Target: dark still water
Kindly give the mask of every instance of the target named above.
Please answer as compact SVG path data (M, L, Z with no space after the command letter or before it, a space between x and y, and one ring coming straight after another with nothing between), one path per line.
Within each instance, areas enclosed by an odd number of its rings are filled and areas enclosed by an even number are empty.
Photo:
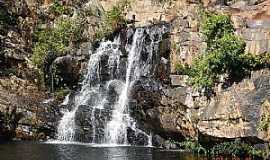
M152 148L140 147L95 147L88 145L64 144L47 144L41 143L19 142L11 142L7 143L0 144L0 160L197 160L197 158L193 156L184 153L173 151L163 151L156 149Z

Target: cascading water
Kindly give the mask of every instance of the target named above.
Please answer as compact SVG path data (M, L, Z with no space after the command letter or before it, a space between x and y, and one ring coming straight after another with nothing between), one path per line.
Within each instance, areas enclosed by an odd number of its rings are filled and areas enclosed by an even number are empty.
M128 129L133 131L135 136L141 134L148 138L145 143L147 145L151 145L151 135L147 135L143 130L138 129L136 122L130 115L129 109L130 93L133 83L143 77L153 77L160 59L157 54L163 34L167 31L165 26L161 26L152 28L153 29L143 28L137 28L127 41L125 47L121 42L120 36L116 37L113 41L102 42L96 51L90 55L90 59L88 63L88 71L82 84L82 89L74 97L71 104L73 109L70 111L66 111L59 124L58 129L57 139L61 141L81 141L90 143L105 144L129 144ZM70 99L71 98L66 98L65 105ZM124 48L126 52L122 52Z
M139 38L140 40L143 35L143 30L137 30L134 35L132 46L131 50L130 50L128 58L128 63L127 67L125 84L121 93L119 97L119 99L115 106L115 109L113 110L112 119L108 124L106 130L106 136L107 140L106 141L111 144L115 144L123 142L121 143L127 144L127 131L126 129L133 121L128 112L127 109L128 92L130 88L130 82L134 79L139 75L139 70L136 65L137 64L138 64L140 54L136 54L136 50L140 44L139 45L138 40Z
M75 96L73 106L73 110L64 112L64 115L60 121L57 132L57 140L64 141L76 141L75 136L76 127L75 118L76 112L81 105L90 105L92 108L92 115L95 113L95 108L102 108L102 104L106 101L106 98L101 90L101 79L100 74L101 76L100 62L103 56L108 54L106 53L112 52L110 58L111 68L115 67L113 63L117 63L119 56L119 50L115 46L119 45L119 38L115 38L114 42L107 41L102 43L98 49L95 54L92 54L88 63L88 71L86 75L82 84L82 88L80 92ZM93 127L93 140L95 140L95 131L96 129L94 124L95 120L95 116L92 116ZM67 101L69 100L64 100Z

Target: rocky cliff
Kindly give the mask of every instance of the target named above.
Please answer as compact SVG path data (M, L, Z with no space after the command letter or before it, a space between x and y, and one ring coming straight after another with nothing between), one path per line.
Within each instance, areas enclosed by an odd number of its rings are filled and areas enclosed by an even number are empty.
M205 10L230 15L236 34L242 37L246 43L246 52L256 55L262 55L268 53L270 49L270 38L269 34L270 28L269 14L270 0L258 1L254 0L244 1L228 1L204 0L200 1L184 0L168 1L138 0L131 4L131 10L125 15L129 18L135 16L135 26L142 26L166 22L170 24L171 33L160 46L160 55L165 63L169 63L169 67L160 66L156 74L155 81L144 80L134 85L132 96L136 105L133 115L139 122L142 127L150 129L156 134L165 139L182 140L187 137L203 141L216 141L240 138L256 143L265 141L269 141L269 108L269 69L254 71L247 77L227 88L220 87L212 97L206 97L200 94L187 84L187 76L177 75L176 67L178 63L191 64L193 58L205 51L207 45L200 29L201 15L201 10ZM0 109L1 113L0 120L1 134L22 139L46 139L54 137L57 123L61 116L59 103L63 100L63 95L51 94L41 83L41 78L39 72L30 62L34 40L34 31L42 18L42 25L50 25L56 16L46 9L53 2L47 1L38 3L22 0L5 2L1 1L0 49ZM84 72L89 50L95 47L93 32L97 31L97 24L100 18L94 15L88 15L83 33L85 40L76 45L71 44L73 49L67 54L53 59L49 66L58 66L58 76L62 77L61 82L71 90L76 90L79 81ZM98 11L107 10L116 2L107 0L99 2L92 10ZM72 7L82 9L84 5L71 1L66 2ZM143 87L149 85L151 87Z

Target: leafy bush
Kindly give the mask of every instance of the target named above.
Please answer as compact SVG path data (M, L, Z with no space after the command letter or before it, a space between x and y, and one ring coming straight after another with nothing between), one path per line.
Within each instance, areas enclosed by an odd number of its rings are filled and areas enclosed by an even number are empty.
M203 147L197 142L196 142L188 139L184 141L177 144L182 148L182 149L191 151L195 153L207 155L207 150Z
M214 146L211 150L211 155L232 155L241 157L248 156L262 157L263 155L263 151L261 150L259 150L250 145L246 143L244 143L238 140L231 142L225 142Z
M51 5L49 9L52 14L53 12L53 14L58 16L68 12L68 10L69 10L67 6L62 5L59 1L60 0L54 0L53 4Z
M206 38L206 41L209 49L216 49L214 48L216 47L212 48L212 45L215 45L215 42L222 37L227 34L233 34L234 29L229 17L225 15L212 14L208 14L207 18L203 21L202 26L202 31Z
M105 14L103 15L101 23L99 24L99 28L96 34L96 38L99 39L101 39L106 36L121 28L126 26L127 24L125 16L126 12L130 9L131 5L131 2L128 0L121 0L114 6L113 6L111 10L105 12Z
M32 61L38 68L42 68L45 62L45 60L49 52L52 52L54 55L59 56L66 54L69 51L71 42L75 42L79 40L80 40L82 31L81 24L70 18L59 18L56 22L54 27L53 28L49 28L43 29L37 31L35 36L37 40L34 46L33 53L32 58L31 56Z
M208 13L208 17L204 21L202 25L203 32L206 38L207 45L207 49L205 53L195 58L192 63L191 68L188 74L190 77L190 82L194 87L208 90L212 90L215 84L218 83L221 75L228 75L228 78L233 81L243 78L246 75L252 70L264 67L269 65L269 55L261 56L256 56L245 52L245 42L240 38L234 35L233 31L233 27L228 16L214 14L210 15Z
M181 75L185 75L189 74L190 70L190 69L188 65L184 65L180 63L177 63L175 66L176 73Z
M208 51L208 52L194 60L192 66L191 80L191 84L195 85L197 87L208 88L212 88L219 78L219 75L223 74L227 74L230 76L237 76L242 75L247 72L245 71L250 68L250 64L244 63L250 61L245 59L248 57L244 54L245 46L244 41L237 37L232 34L225 34L222 38L218 39L214 45L215 50Z

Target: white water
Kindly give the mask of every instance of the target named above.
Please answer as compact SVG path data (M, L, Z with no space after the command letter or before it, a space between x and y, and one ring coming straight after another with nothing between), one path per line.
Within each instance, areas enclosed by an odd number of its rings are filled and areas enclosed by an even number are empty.
M59 123L57 133L57 142L71 143L76 141L80 141L80 136L77 135L82 132L81 130L87 131L91 130L90 136L91 138L86 140L90 144L100 144L113 146L118 145L129 145L128 134L127 132L128 128L135 132L135 136L144 135L149 138L146 142L148 146L152 146L152 134L148 135L143 131L137 128L136 121L129 115L129 95L133 82L141 78L142 76L149 77L153 75L154 51L156 51L160 41L153 42L157 35L160 40L162 36L159 29L150 34L150 37L146 46L146 38L145 34L146 30L143 28L137 28L132 39L132 43L124 47L128 53L127 59L121 57L125 54L121 52L121 47L120 38L116 37L114 41L110 41L102 42L97 50L92 55L90 52L90 58L88 64L87 73L83 80L81 90L77 93L73 99L69 94L66 98L62 105L69 105L72 100L72 111L65 111L63 116ZM82 106L87 106L90 110L87 112L90 118L90 127L88 129L84 130L85 126L83 128L78 125L76 114L85 108L79 108ZM105 112L107 111L111 112L108 114Z
M98 49L95 54L92 54L88 63L88 71L82 83L82 88L80 92L75 96L74 101L74 106L72 110L64 112L64 115L60 121L58 126L57 133L57 140L60 141L65 141L70 142L75 141L76 124L75 123L75 116L79 106L82 105L86 105L89 100L89 99L94 100L93 104L92 114L94 115L95 109L97 108L101 108L104 102L106 97L103 97L102 93L100 93L100 85L99 87L100 79L100 60L102 55L106 54L106 52L108 48L108 46L111 46L119 44L119 38L115 38L114 42L108 41L101 43L100 47ZM94 126L95 117L93 116L92 118L93 132L94 133L93 137L95 137L95 124ZM113 52L115 53L113 57L119 57L118 54L118 49L114 49ZM69 94L65 99L63 103L63 104L67 105ZM112 63L114 62L111 62L116 60L116 58L110 58L110 62Z
M134 35L133 40L132 47L128 56L128 65L126 73L126 78L124 87L119 97L119 99L115 106L115 109L113 110L112 119L107 125L106 132L106 142L110 144L116 144L120 143L127 144L127 128L133 121L128 112L127 103L130 86L131 79L135 77L134 76L139 74L138 69L136 67L134 62L138 61L140 55L136 54L136 50L138 47L137 40L141 38L143 34L141 30L137 30Z

